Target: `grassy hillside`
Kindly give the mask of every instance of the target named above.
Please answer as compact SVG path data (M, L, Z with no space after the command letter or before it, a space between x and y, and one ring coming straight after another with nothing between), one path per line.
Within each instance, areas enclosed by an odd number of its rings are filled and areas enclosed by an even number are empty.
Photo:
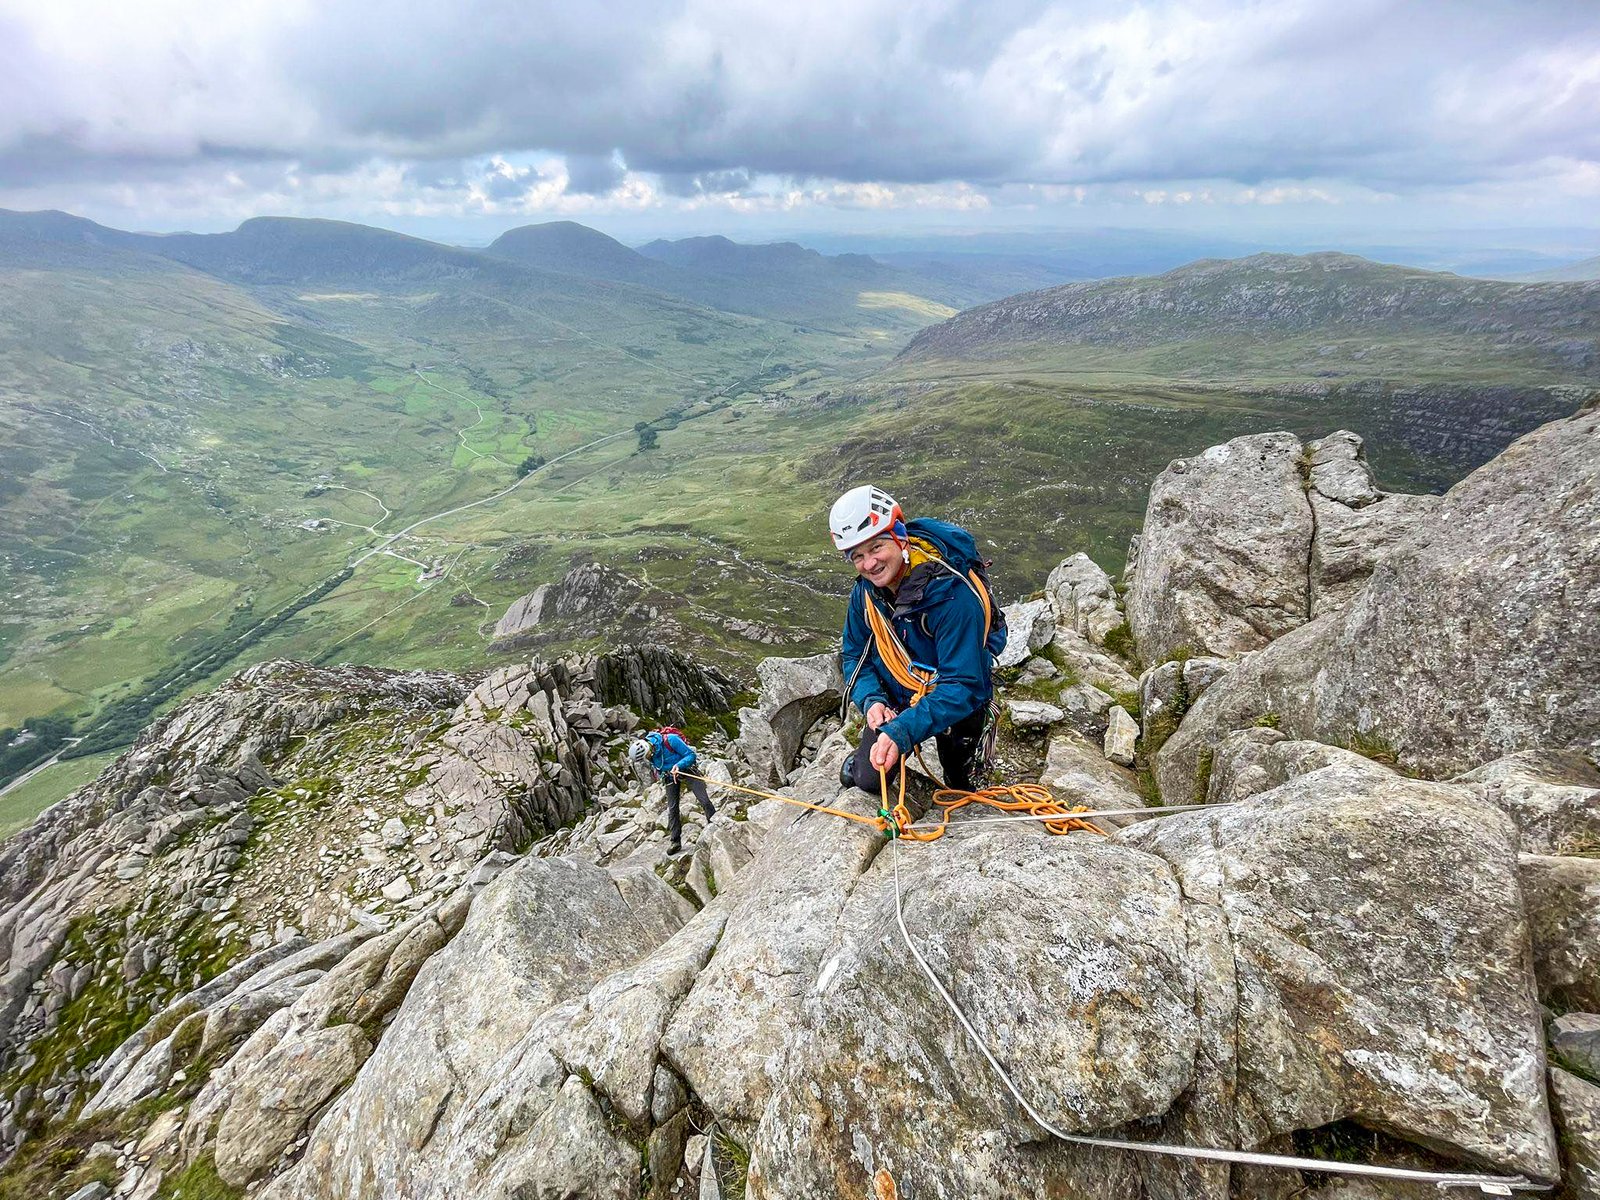
M364 555L408 523L505 491L557 487L596 464L560 456L604 437L631 454L635 423L794 380L848 379L887 361L905 334L863 307L857 327L837 334L724 312L636 287L549 275L459 252L359 228L346 246L335 223L251 222L241 238L139 238L68 219L13 223L0 251L0 436L4 442L0 583L10 601L0 622L0 727L52 712L92 721L179 669L184 689L258 653L251 631L271 618L279 635L312 620L296 607L309 596L356 627L453 555L480 553L443 524L424 528L372 558ZM311 593L355 563L348 585L318 597ZM518 473L541 458L558 462L546 472ZM479 659L476 646L450 661L463 666Z

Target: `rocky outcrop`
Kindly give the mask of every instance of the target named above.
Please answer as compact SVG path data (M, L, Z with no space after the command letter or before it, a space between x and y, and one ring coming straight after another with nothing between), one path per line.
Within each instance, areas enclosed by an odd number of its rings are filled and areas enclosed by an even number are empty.
M484 891L459 935L423 969L366 1067L318 1125L298 1165L273 1185L273 1198L324 1197L346 1200L420 1194L495 1194L509 1173L565 1161L569 1171L598 1168L597 1180L638 1178L638 1151L610 1133L592 1092L562 1069L551 1053L551 1038L590 987L640 958L682 926L684 901L649 874L650 886L624 889L606 871L567 859L527 858Z
M1547 1178L1556 1172L1556 1150L1543 1097L1544 1039L1526 951L1528 932L1518 900L1514 829L1501 813L1457 788L1326 767L1215 813L1191 814L1125 830L1117 838L1168 860L1191 903L1216 910L1232 944L1233 993L1246 1020L1237 1025L1231 1086L1214 1098L1219 1109L1232 1108L1234 1129L1214 1131L1256 1145L1278 1134L1355 1117L1421 1141ZM1425 879L1427 903L1414 891Z
M1124 619L1115 588L1110 578L1087 554L1079 553L1065 560L1051 571L1046 583L1046 597L1051 605L1057 627L1072 629L1096 647L1104 647L1106 635L1123 623Z
M1163 796L1176 803L1193 795L1199 757L1231 729L1244 728L1266 715L1294 737L1372 747L1414 770L1437 777L1469 770L1497 757L1530 747L1600 751L1600 697L1590 684L1600 668L1600 571L1595 570L1600 540L1600 404L1539 429L1458 484L1381 560L1353 602L1286 635L1247 659L1195 706L1155 761ZM1150 570L1149 546L1140 572Z
M1600 849L1600 772L1581 754L1570 751L1535 751L1515 753L1457 777L1457 781L1478 786L1485 798L1507 812L1519 828L1524 852L1542 855L1591 854Z
M1145 662L1158 665L1176 657L1208 656L1230 658L1260 648L1312 618L1338 610L1352 601L1376 566L1438 501L1436 497L1387 494L1376 486L1358 434L1342 430L1303 445L1290 433L1252 435L1173 463L1153 485L1140 542L1139 563L1127 600L1128 618Z
M1307 616L1307 569L1314 527L1305 495L1300 441L1290 434L1264 434L1240 438L1190 459L1174 461L1152 486L1141 539L1139 568L1127 598L1128 619L1143 658L1150 663L1161 663L1181 652L1227 658L1258 648L1303 623Z
M272 663L249 669L155 725L101 778L6 845L0 894L13 896L0 915L0 1148L83 1101L89 1112L112 1111L174 1088L192 1093L190 1062L223 1056L348 973L332 968L369 954L382 976L361 1011L385 1012L398 1003L416 970L450 933L415 923L474 879L477 865L499 852L523 849L585 813L595 793L626 781L620 750L639 717L602 699L622 694L669 718L724 710L737 685L723 675L662 647L498 669L474 684L452 675ZM139 1012L155 1017L106 1058L108 1030ZM416 933L401 947L389 943L405 929Z
M751 768L752 776L768 787L782 784L793 769L805 738L817 721L840 708L844 683L837 654L829 653L795 659L770 657L761 661L757 671L759 684L757 705L739 709L740 732L737 747Z

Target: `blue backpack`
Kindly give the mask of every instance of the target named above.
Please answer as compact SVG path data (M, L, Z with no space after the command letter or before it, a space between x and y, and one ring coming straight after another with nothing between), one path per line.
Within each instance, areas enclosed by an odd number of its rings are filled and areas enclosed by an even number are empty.
M905 528L909 535L925 539L938 549L944 566L976 592L981 591L980 598L984 603L990 617L984 646L992 656L998 656L1004 649L1007 638L1005 615L996 598L986 572L992 561L981 558L973 535L962 527L952 523L932 518L916 518L905 522Z

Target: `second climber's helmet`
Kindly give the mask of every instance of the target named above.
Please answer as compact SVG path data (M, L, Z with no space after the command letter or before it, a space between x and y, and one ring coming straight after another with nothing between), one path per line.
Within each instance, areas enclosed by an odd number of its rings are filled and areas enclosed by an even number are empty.
M833 505L829 515L830 532L836 549L847 554L854 547L879 536L896 532L897 525L903 521L902 510L892 496L874 485L862 485L844 493Z
M628 751L629 760L636 763L642 763L650 758L652 749L649 742L642 738L636 738L629 744Z

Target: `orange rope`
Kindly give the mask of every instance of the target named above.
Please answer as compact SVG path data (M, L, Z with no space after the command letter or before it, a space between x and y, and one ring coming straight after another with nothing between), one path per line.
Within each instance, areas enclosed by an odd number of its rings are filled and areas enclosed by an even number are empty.
M892 809L889 804L889 790L886 769L879 769L883 811L888 813L895 826L894 836L917 842L931 842L943 837L953 813L969 804L980 804L1007 812L1060 818L1041 822L1049 833L1062 834L1079 831L1104 834L1103 830L1074 814L1091 812L1086 806L1064 807L1045 786L1034 783L994 786L977 791L944 787L934 791L933 801L941 810L938 825L931 829L916 829L905 803L906 779L906 761L901 757L897 799Z

